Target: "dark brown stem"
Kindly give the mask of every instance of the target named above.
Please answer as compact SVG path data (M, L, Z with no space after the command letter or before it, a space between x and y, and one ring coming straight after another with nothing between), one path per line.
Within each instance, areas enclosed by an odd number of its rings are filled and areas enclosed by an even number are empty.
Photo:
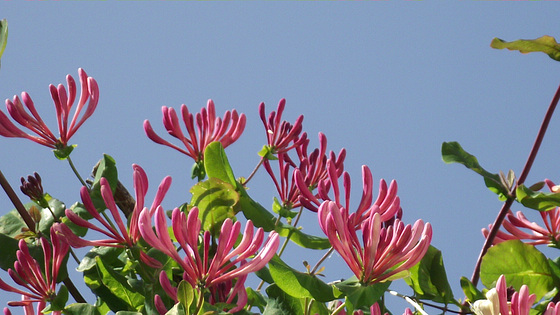
M66 277L63 281L64 284L70 293L77 303L86 303L86 301L84 298L75 286L69 277Z
M27 211L9 183L4 176L0 170L0 184L13 204L31 232L35 233L36 231L35 223L30 215Z
M528 175L535 159L555 109L560 98L560 86L559 86L549 106L542 123L526 163L517 181L517 185L512 188L510 192L510 197L506 200L494 222L481 251L476 264L471 280L471 281L475 286L479 280L481 260L492 244L500 227L512 204L515 199L515 194L516 186L521 184L524 182Z

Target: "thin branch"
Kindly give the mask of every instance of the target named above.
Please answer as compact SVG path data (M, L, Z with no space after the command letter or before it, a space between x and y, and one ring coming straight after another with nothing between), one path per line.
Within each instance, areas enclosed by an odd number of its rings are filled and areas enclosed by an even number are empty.
M12 188L11 186L4 176L0 170L0 184L13 204L24 221L28 227L30 231L36 233L36 228L35 223Z
M515 198L515 194L516 186L521 184L524 182L528 175L535 159L555 109L560 99L560 86L559 86L549 106L542 123L526 163L519 177L516 185L510 191L510 197L506 200L494 222L481 251L476 264L475 269L471 278L471 281L475 286L479 280L481 260L491 246L501 225L511 206Z

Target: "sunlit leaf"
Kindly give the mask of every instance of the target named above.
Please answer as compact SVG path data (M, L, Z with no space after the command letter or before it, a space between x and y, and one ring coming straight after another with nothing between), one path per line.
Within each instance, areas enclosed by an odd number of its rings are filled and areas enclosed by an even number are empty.
M73 303L75 304L68 305L64 310L64 314L73 315L100 315L100 313L96 307L92 305L85 303Z
M139 292L134 291L127 281L126 277L118 273L110 266L106 266L101 257L97 256L96 259L97 267L101 275L101 280L106 287L117 297L129 306L129 311L139 310L144 303L144 296Z
M539 300L548 292L554 288L554 283L553 272L550 267L546 257L538 250L534 246L526 244L518 240L512 240L500 243L490 248L482 260L480 276L482 283L489 288L494 287L495 283L502 274L506 277L507 286L512 286L518 291L524 283L528 286L531 293L536 294L536 299Z
M485 295L480 291L476 288L476 287L470 280L465 277L461 277L460 281L461 289L462 287L464 293L468 300L472 302L483 299L486 299Z
M110 155L104 154L102 159L99 162L93 183L91 189L90 196L97 210L102 211L106 209L106 207L101 195L100 188L100 182L101 178L105 178L108 182L110 186L113 193L114 193L118 183L118 174L115 161Z
M290 295L297 298L312 298L320 302L327 302L335 299L340 293L336 288L323 282L315 276L305 273L300 272L292 268L283 262L276 254L270 261L268 266L269 266L270 273L276 285L285 292Z
M233 172L229 163L223 147L220 142L216 141L209 144L206 148L204 154L204 166L206 170L206 173L210 179L210 177L214 177L219 179L236 187L236 181Z
M0 20L0 59L1 57L7 44L8 34L8 23L6 19L2 19L4 20Z
M449 303L453 301L453 294L450 286L448 282L441 251L431 245L420 262L409 270L411 276L404 279L413 289L416 294L416 296L422 299L429 299L441 303Z
M526 40L522 39L509 42L503 40L498 38L493 39L490 46L497 49L502 49L506 48L510 50L516 50L522 53L538 52L542 52L546 54L551 58L557 61L560 61L560 44L556 42L555 38L550 36L545 35L539 38L530 40Z
M234 205L239 201L239 195L236 191L234 186L215 177L210 177L208 180L200 182L192 187L190 191L193 196L190 204L199 208L199 217L201 220L203 229L212 232L213 235L219 235L222 223L228 218L235 219Z

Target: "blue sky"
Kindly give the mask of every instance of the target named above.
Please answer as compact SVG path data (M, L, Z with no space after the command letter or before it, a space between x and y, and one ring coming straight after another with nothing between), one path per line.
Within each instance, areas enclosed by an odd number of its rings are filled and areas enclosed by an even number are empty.
M85 176L104 152L116 158L121 181L131 189L131 163L143 166L151 181L150 195L164 175L173 175L174 184L164 204L168 209L190 199L188 189L193 183L188 175L193 162L179 153L153 143L143 134L142 121L147 118L161 135L161 106L179 107L183 103L196 113L210 98L215 101L218 113L234 108L249 117L243 138L226 150L237 176L247 176L258 161L257 153L267 140L256 109L263 100L270 112L282 97L287 99L286 119L293 122L299 114L305 115L304 128L316 147L318 131L326 134L330 151L347 148L346 168L354 181L354 206L359 202L361 164L369 165L376 182L381 178L397 180L406 223L421 218L433 224L434 233L433 245L442 250L449 278L457 297L462 298L458 277L471 275L483 238L479 230L491 222L502 204L484 186L481 178L459 165L446 165L441 161L440 148L443 141L458 141L490 171L521 171L545 111L559 82L558 64L544 55L493 50L488 46L494 36L507 40L539 37L543 35L559 36L558 5L550 2L464 2L454 1L406 2L34 2L3 1L0 5L0 17L9 19L9 39L0 70L0 96L5 99L26 90L51 128L57 126L47 84L61 84L68 73L76 77L78 66L83 68L100 83L100 101L97 111L70 142L79 144L71 158ZM21 177L37 171L42 175L47 192L70 205L78 199L79 184L66 164L55 159L49 149L21 139L0 139L0 169L15 187ZM547 178L560 182L557 159L558 118L554 118L528 183ZM268 207L275 191L263 169L250 187L252 196ZM343 261L333 255L325 272L328 281L350 276L350 272L339 274ZM315 220L309 213L302 224L307 231L320 233ZM5 196L0 193L0 210L2 214L13 208ZM293 265L300 266L301 253L297 252ZM2 294L0 304L11 299Z

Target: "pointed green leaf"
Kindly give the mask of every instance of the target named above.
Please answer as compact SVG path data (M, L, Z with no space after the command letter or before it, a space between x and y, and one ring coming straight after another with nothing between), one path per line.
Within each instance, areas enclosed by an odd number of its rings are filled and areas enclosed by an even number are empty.
M320 302L327 302L336 299L340 293L336 288L323 282L315 276L295 270L286 264L276 255L269 261L269 267L270 273L276 285L285 292L290 295L297 298L312 298ZM337 294L335 297L335 290Z
M219 179L236 187L236 181L233 172L229 163L223 147L220 142L216 141L209 144L206 148L204 154L204 165L207 174L209 178L214 177Z
M0 21L0 59L1 57L7 44L8 34L8 23L6 19L4 19Z
M518 240L512 240L500 243L490 248L482 260L480 276L482 283L489 288L493 287L499 276L503 274L506 278L507 286L512 286L518 291L523 284L528 286L531 293L535 294L538 301L548 292L554 288L554 283L553 272L550 267L546 257L538 250L534 246L526 244Z
M188 315L188 311L194 299L195 294L194 289L187 281L182 280L179 284L178 286L177 293L177 297L178 301L182 304L187 311L187 315Z
M440 303L449 303L453 301L453 294L450 286L448 282L444 265L441 251L431 245L420 263L409 269L410 277L405 278L406 281L420 299L428 299Z
M346 297L347 310L352 310L362 308L368 308L379 300L384 293L389 287L391 283L390 281L381 282L366 286L362 284L357 280L356 276L352 276L352 277L335 285Z
M201 220L203 229L211 231L213 235L219 234L223 222L228 218L235 219L234 205L239 201L239 195L236 191L234 186L215 177L210 177L208 180L200 182L191 188L192 198L191 205L199 207L199 217Z
M72 152L77 145L68 145L60 149L54 149L53 152L56 158L60 160L66 160Z
M555 208L560 206L560 193L554 193L538 192L534 191L522 184L517 187L516 192L516 199L522 204L526 207L537 210L542 211L547 211Z
M510 42L507 42L503 40L498 38L494 38L491 43L490 47L497 49L502 49L506 48L509 50L516 50L524 54L532 52L542 52L546 54L551 58L557 61L560 61L560 44L557 43L554 37L548 36L546 35L539 38L531 40L526 40L522 39Z
M126 277L116 272L110 265L107 267L103 260L99 255L96 258L97 269L101 275L101 281L113 294L124 302L130 307L129 311L139 310L144 305L144 296L140 293L134 291L127 281Z
M42 311L46 313L54 311L60 311L64 309L69 296L68 290L66 286L62 285L59 290L59 291L56 295L56 296L49 306Z
M177 303L164 315L185 315L186 313L185 309L184 308L181 303Z
M484 177L485 184L490 190L498 195L502 201L506 199L509 194L508 190L501 183L500 177L498 174L494 174L487 171L480 165L476 157L465 151L458 142L444 142L442 145L442 158L445 163L459 163L479 174Z
M486 299L485 295L477 289L475 285L468 279L465 277L461 277L460 282L460 284L462 288L465 295L470 302L472 302L483 299Z
M118 174L115 161L110 155L104 154L102 159L99 161L95 176L91 190L90 195L96 209L102 211L106 209L106 207L101 195L100 190L100 182L101 178L105 178L108 182L110 186L113 193L114 193L118 183Z

